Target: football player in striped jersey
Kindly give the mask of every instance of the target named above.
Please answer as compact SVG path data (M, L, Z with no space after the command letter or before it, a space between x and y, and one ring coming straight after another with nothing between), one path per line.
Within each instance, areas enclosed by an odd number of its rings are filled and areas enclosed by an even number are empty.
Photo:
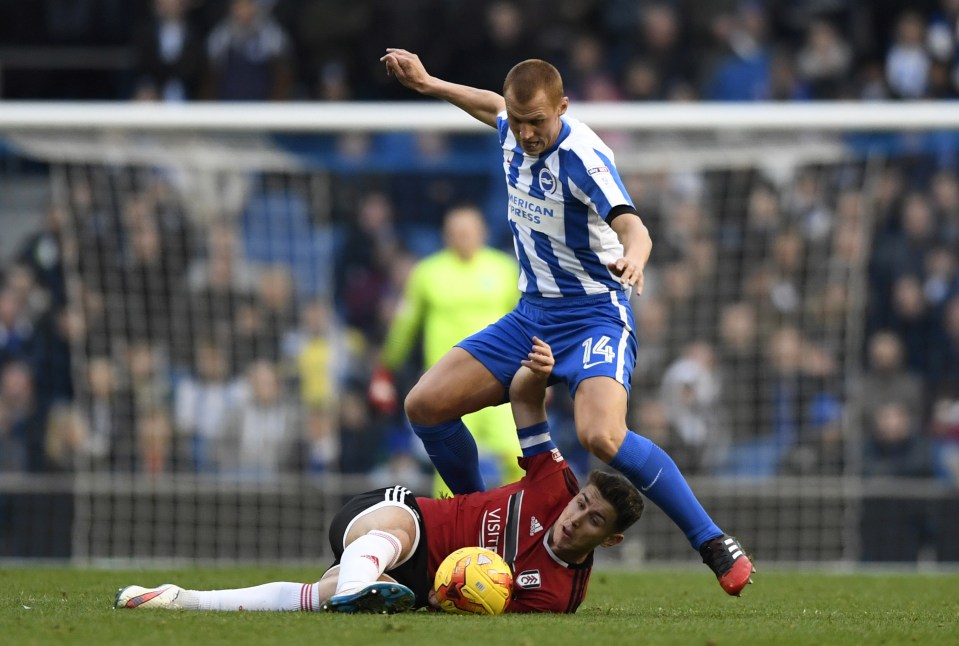
M500 93L449 82L429 74L416 53L390 47L381 59L388 73L415 92L447 101L497 131L502 150L507 196L506 212L520 266L519 287L522 295L515 309L490 326L458 343L423 375L405 399L405 413L441 476L455 494L482 491L485 487L478 465L476 444L462 420L463 415L504 401L518 360L527 353L527 340L535 336L551 340L556 363L552 378L566 383L572 396L577 437L591 453L623 474L679 527L729 595L738 595L749 581L754 567L735 538L725 535L703 508L673 460L653 442L626 427L626 410L637 346L630 297L632 290L641 293L652 241L617 171L613 152L587 125L566 115L569 104L558 70L546 61L535 59L520 62L508 72Z

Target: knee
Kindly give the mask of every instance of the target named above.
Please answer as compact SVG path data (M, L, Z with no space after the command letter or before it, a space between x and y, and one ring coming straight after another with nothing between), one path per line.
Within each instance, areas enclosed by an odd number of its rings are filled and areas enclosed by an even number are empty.
M613 429L596 426L587 426L577 429L577 436L582 446L605 463L609 463L616 455L625 437L625 430Z
M404 409L407 417L411 423L421 425L434 425L443 422L442 413L438 405L438 398L427 393L418 383L408 394L404 401Z

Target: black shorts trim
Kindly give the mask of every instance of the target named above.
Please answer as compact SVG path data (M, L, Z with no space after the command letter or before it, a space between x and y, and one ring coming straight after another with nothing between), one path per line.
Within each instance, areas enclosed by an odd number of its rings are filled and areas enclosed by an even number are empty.
M409 509L417 520L419 531L419 542L412 555L404 563L386 572L400 583L410 588L416 595L415 608L428 606L428 594L433 585L428 576L428 550L425 524L414 495L406 488L399 486L378 489L361 494L350 499L333 518L329 530L329 540L335 559L331 566L339 565L344 549L343 542L347 531L352 521L364 511L382 503L405 507Z

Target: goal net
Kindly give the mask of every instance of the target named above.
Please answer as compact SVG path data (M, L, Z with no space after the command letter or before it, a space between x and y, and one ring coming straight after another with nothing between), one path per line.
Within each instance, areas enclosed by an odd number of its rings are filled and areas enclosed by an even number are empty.
M446 105L325 105L303 106L13 106L0 109L0 132L9 157L37 163L49 189L48 227L56 228L63 260L62 302L51 308L73 383L73 397L50 400L42 452L59 476L0 474L0 494L11 521L5 556L69 556L77 562L116 560L315 561L328 557L327 525L346 497L375 486L400 483L426 495L431 490L423 452L398 416L379 413L366 402L366 385L411 264L441 246L440 226L445 210L463 202L477 203L488 218L491 244L512 251L503 211L502 159L493 134ZM956 495L932 479L863 478L873 423L865 348L879 329L871 308L892 298L870 261L877 231L889 229L909 191L951 174L959 118L938 106L640 106L578 105L570 113L591 125L615 151L618 168L655 243L643 294L633 296L639 349L627 422L671 453L714 519L764 562L854 561L869 557L869 537L887 529L893 558L950 558L944 529L955 524ZM672 522L651 505L622 547L602 556L631 565L698 560ZM598 465L576 443L568 394L555 386L549 409L556 441L581 474ZM408 388L422 366L412 360L398 382Z

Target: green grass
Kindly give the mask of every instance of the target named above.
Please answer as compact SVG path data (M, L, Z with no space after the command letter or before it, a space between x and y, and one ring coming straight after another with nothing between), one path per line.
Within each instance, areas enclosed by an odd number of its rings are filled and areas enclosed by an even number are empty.
M50 568L0 569L0 644L190 644L327 644L338 646L381 644L465 644L542 646L670 643L679 644L959 644L959 574L830 574L808 571L761 572L742 598L728 598L706 572L686 570L633 573L594 572L587 599L576 615L464 617L424 612L390 616L352 616L309 613L206 613L179 611L113 611L111 606L117 587L131 583L150 585L171 581L187 587L203 589L241 587L275 580L304 581L303 571L273 568L120 571Z

